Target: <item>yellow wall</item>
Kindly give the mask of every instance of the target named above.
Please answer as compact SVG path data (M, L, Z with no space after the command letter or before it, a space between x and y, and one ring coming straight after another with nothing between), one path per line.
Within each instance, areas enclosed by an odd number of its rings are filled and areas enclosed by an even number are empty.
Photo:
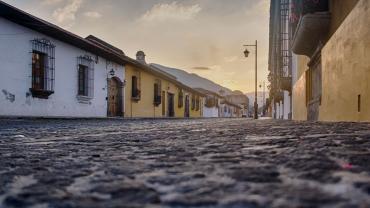
M320 109L319 120L328 121L370 121L370 58L369 54L370 44L370 0L359 0L359 2L343 22L330 39L322 50L322 103ZM357 112L357 96L361 93L361 113Z
M153 75L153 74L144 71L131 65L127 64L125 67L126 87L125 88L125 117L162 117L162 104L167 105L167 92L174 94L174 107L175 117L184 117L184 104L182 108L178 108L178 96L179 88L174 84L168 81ZM140 85L141 95L139 101L135 101L131 99L132 81L131 77L135 75L138 72L140 72ZM166 92L165 98L165 102L157 106L154 105L154 84L157 79L161 80L161 85L162 91ZM190 117L201 117L201 111L194 111L196 110L190 112ZM185 101L185 96L188 92L191 98L191 92L184 91L184 99ZM167 112L167 106L165 106L166 110Z
M295 84L294 82L292 93L292 119L295 120L307 120L307 115L306 96L306 78L305 73L308 68L308 66L307 65L310 59L306 56L301 55L297 55L297 75L298 79Z
M297 73L297 77L300 77L305 74L305 72L308 68L307 64L308 64L310 60L309 57L302 55L298 55L297 62L298 71Z
M306 99L306 80L305 73L302 74L293 87L292 106L292 119L295 120L307 120L307 116Z

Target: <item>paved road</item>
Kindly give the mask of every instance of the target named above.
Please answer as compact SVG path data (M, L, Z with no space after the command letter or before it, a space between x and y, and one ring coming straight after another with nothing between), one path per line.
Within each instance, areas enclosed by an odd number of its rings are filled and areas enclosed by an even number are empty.
M160 120L0 120L0 207L246 207L250 208L259 207L370 207L370 124L336 123L316 123L266 120L260 121L241 119Z

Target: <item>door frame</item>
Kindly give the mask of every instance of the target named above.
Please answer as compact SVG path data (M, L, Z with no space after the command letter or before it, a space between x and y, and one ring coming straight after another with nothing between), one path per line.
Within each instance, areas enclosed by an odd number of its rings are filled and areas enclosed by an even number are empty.
M185 95L185 99L184 112L184 116L185 118L189 118L190 116L190 99L189 95Z
M167 110L168 114L167 112L168 116L167 114L168 117L173 117L175 116L175 112L174 99L175 95L173 93L167 92Z
M162 107L162 117L166 117L167 113L166 112L166 92L164 91L162 91L162 103L161 101Z
M107 117L122 117L124 116L123 107L124 98L123 97L124 88L124 84L118 77L114 76L115 77L108 78L107 83L107 105ZM112 115L110 114L110 110L109 99L111 91L110 88L110 82L112 81L116 82L117 86L117 90L118 100L116 103L117 110L116 115Z

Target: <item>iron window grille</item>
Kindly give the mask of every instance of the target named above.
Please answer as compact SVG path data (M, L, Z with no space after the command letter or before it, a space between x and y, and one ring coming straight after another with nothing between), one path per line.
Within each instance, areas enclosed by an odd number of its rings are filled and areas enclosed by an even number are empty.
M50 95L54 93L55 69L55 46L49 40L45 39L35 39L31 41L31 45L32 49L31 53L32 61L31 65L32 69L32 81L30 91L33 97L35 97L43 99L47 99Z
M191 97L191 110L194 110L195 108L195 97L193 94Z
M161 82L160 80L156 80L154 84L154 104L155 106L159 106L161 103Z
M218 107L217 104L218 101L217 100L214 96L207 96L206 99L205 106L209 108L216 107Z
M132 89L131 96L133 100L140 100L141 94L141 92L139 88L139 78L136 76L132 76Z
M196 109L194 110L199 111L200 109L200 99L198 95L196 98Z
M77 90L78 88L77 94L78 98L83 98L92 99L94 96L94 60L89 56L80 56L78 57L77 58L77 63L78 83Z
M178 108L182 108L184 104L184 97L183 90L181 89L179 90L178 99Z

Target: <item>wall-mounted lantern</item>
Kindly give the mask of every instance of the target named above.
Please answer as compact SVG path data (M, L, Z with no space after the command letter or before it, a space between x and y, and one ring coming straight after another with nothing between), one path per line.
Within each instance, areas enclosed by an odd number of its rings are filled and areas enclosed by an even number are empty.
M115 72L113 68L112 68L109 73L112 77L113 76L115 75Z

